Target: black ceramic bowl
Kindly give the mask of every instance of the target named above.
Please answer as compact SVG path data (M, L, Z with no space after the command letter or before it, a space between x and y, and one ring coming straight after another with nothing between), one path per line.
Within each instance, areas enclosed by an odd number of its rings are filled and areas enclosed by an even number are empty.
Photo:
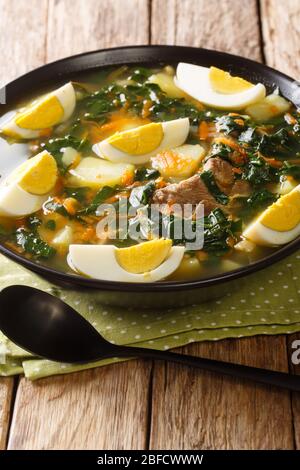
M175 46L133 46L95 51L74 56L43 66L9 83L6 88L6 99L7 105L0 105L0 111L1 115L16 102L30 93L61 81L67 81L83 72L92 71L104 67L123 64L131 65L136 64L154 65L167 64L175 64L181 61L207 66L213 65L229 71L250 81L264 83L269 92L279 86L281 94L296 105L300 105L300 98L298 93L299 103L295 102L295 80L277 71L259 63L237 56L215 51L198 48ZM154 307L158 308L198 303L220 296L239 287L246 276L250 278L256 272L277 262L300 248L300 237L270 255L254 263L236 270L205 279L189 281L167 281L155 283L136 284L121 282L102 281L65 273L54 270L28 260L0 244L1 253L52 282L65 287L76 289L91 289L99 294L99 300L109 304L114 304L125 306Z

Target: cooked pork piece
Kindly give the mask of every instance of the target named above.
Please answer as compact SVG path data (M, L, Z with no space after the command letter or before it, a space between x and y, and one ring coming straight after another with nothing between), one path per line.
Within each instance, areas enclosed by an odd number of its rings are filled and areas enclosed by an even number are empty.
M214 177L216 183L221 191L226 194L230 194L232 186L234 183L234 174L232 165L229 162L218 157L214 157L209 159L208 159L204 165L203 170L206 171L211 171Z
M171 207L173 204L177 204L182 207L185 204L193 204L195 206L201 202L204 206L204 211L205 215L209 214L214 209L218 207L224 208L224 206L220 205L210 193L204 183L201 179L199 174L195 174L195 175L177 184L170 184L163 188L155 191L153 198L153 202L157 204L166 204Z

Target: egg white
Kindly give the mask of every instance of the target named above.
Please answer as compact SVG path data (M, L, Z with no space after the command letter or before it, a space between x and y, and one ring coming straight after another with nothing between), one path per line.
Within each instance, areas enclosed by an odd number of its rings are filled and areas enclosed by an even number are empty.
M16 218L25 216L33 213L41 209L44 203L47 199L49 195L40 196L31 194L21 188L17 183L6 185L2 185L0 188L0 215L10 217Z
M64 112L63 117L55 125L59 124L68 120L73 113L76 105L76 97L74 88L71 82L70 82L55 90L45 95L41 100L50 96L56 96L62 107ZM2 130L4 134L6 130L11 132L17 135L22 138L26 139L30 139L39 137L41 133L40 130L25 129L17 125L15 121L19 113L16 112L8 114L7 119L3 120L0 124L0 131Z
M182 145L185 141L188 135L190 126L189 122L189 118L183 118L170 121L162 122L163 134L163 139L159 146L151 152L141 155L131 155L119 150L109 143L109 139L106 139L92 146L92 149L98 157L115 162L123 163L142 164L148 162L150 158L158 152L166 149Z
M223 94L214 91L211 85L209 77L210 68L182 62L178 64L176 72L175 83L179 88L195 99L206 105L221 109L236 110L242 109L251 104L262 100L266 94L266 90L264 85L260 83L245 91L232 94Z
M95 279L111 281L134 282L155 282L167 277L175 271L181 262L184 252L184 247L172 247L168 256L162 264L150 272L139 274L130 273L122 268L117 261L116 256L116 252L117 248L113 245L81 245L73 244L69 246L68 263L72 270Z

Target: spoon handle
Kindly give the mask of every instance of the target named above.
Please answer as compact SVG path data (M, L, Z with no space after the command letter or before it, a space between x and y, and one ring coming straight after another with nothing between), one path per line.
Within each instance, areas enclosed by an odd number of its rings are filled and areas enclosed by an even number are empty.
M129 347L122 347L121 352L121 357L133 357L131 356L168 361L199 368L205 370L237 377L275 386L293 391L300 391L300 376L259 368L236 364L227 362L187 355L184 355L171 352L154 350L153 349ZM117 354L120 358L119 350Z

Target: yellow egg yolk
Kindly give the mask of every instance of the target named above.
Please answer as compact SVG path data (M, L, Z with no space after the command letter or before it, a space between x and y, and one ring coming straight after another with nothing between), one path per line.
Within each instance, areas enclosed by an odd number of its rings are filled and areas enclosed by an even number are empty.
M144 126L134 129L114 134L108 141L112 146L125 153L136 156L146 154L153 151L160 145L163 138L163 129L161 123L151 123Z
M15 122L20 128L34 130L42 129L54 126L55 125L60 122L64 114L64 110L60 102L57 97L53 95L50 95L42 100L31 106L25 111L20 114L16 117Z
M137 274L146 273L155 269L167 258L172 246L172 241L169 239L156 239L151 241L145 242L131 247L118 249L116 251L116 259L122 268L129 272Z
M253 87L253 84L239 77L234 77L229 74L229 72L226 72L218 68L211 66L209 73L209 79L212 87L214 91L219 93L226 94L232 94L241 92Z
M265 226L271 229L282 232L286 231L291 230L295 227L300 223L300 193L298 190L294 190L289 193L281 197L274 203L260 216L259 221Z
M58 173L56 161L53 156L46 151L44 151L39 154L29 159L13 171L8 178L8 183L17 182L18 184L23 190L35 195L44 195L51 191L54 187L57 181Z

